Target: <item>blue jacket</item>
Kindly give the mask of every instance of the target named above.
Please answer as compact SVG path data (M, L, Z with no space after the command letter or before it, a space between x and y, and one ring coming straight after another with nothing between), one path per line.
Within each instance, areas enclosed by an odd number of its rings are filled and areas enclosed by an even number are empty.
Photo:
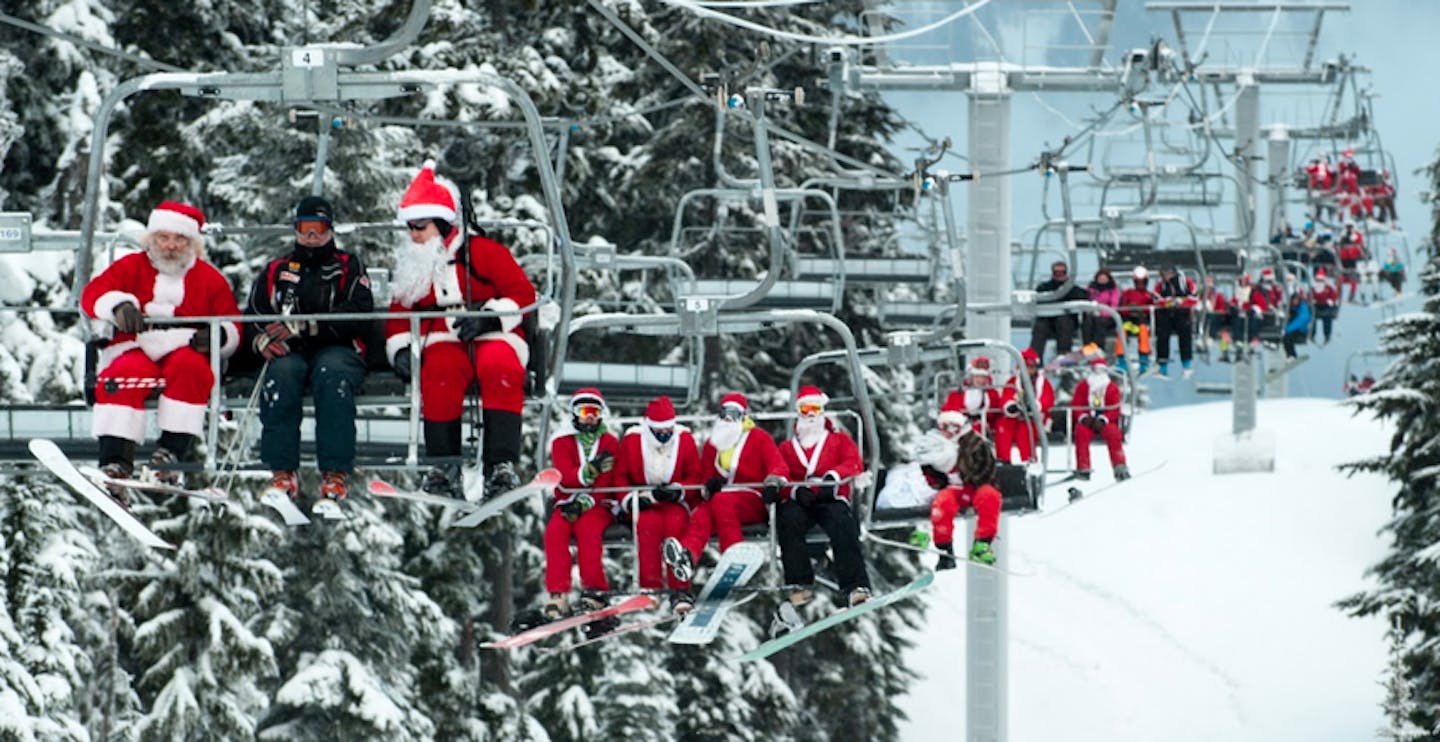
M1308 332L1311 316L1308 302L1301 301L1290 320L1286 325L1284 329L1285 333L1297 332L1304 333Z

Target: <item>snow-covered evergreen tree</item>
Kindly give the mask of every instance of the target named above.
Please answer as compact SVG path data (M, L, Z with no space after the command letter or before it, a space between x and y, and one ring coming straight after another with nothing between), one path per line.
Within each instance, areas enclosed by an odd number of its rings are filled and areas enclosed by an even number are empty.
M1399 676L1386 680L1391 691L1408 695L1389 704L1390 711L1405 708L1405 720L1391 732L1398 734L1415 727L1432 736L1440 732L1440 600L1440 563L1436 546L1440 541L1440 520L1433 505L1440 496L1440 450L1434 443L1440 433L1433 410L1440 401L1440 273L1440 255L1433 254L1420 272L1423 310L1380 323L1382 348L1396 360L1386 369L1371 392L1352 401L1359 410L1388 421L1394 427L1390 453L1349 465L1351 470L1383 473L1398 486L1392 501L1394 517L1384 530L1394 539L1389 554L1372 569L1380 584L1375 588L1347 598L1340 605L1354 615L1384 615L1395 633ZM1433 220L1432 245L1440 233L1440 162L1428 165Z
M68 732L68 725L58 726L46 716L44 692L40 684L23 663L23 640L12 619L11 602L7 580L0 580L0 738L28 741L42 739L51 734L59 736ZM9 577L12 569L8 555L8 546L5 533L0 532L0 577Z

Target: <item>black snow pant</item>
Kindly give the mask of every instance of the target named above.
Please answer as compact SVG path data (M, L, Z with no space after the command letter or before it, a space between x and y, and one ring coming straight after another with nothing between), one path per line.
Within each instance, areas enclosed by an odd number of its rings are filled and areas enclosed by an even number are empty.
M835 576L842 591L846 593L858 587L870 587L868 574L860 547L858 525L849 505L842 500L829 500L807 508L792 500L785 500L776 505L777 539L780 547L785 583L792 585L811 585L814 581L814 570L806 540L806 534L813 525L819 525L829 538L834 561Z
M355 453L355 397L364 379L365 369L360 355L353 348L342 346L324 346L313 350L293 353L270 360L265 372L259 406L259 416L262 424L261 443L261 459L271 470L297 470L300 462L300 432L305 388L309 387L315 406L317 464L322 471L352 472Z
M1115 318L1107 315L1089 315L1084 318L1082 330L1082 343L1087 344L1094 344L1107 352L1113 348L1116 336Z
M1030 347L1043 359L1045 355L1045 346L1052 337L1056 344L1056 355L1064 355L1071 351L1076 330L1076 319L1074 315L1067 314L1054 317L1037 317L1034 322Z
M1297 354L1296 345L1306 341L1306 332L1302 331L1292 331L1284 334L1282 341L1285 354L1288 360L1295 358Z
M1310 326L1309 339L1314 340L1318 330L1323 330L1323 342L1327 344L1330 342L1333 327L1333 323L1338 314L1338 309L1334 307L1319 307L1316 311L1316 317Z
M1157 311L1155 320L1157 345L1156 352L1157 363L1167 363L1170 355L1170 340L1173 335L1178 335L1179 353L1182 362L1189 363L1193 356L1193 333L1189 310L1167 310Z

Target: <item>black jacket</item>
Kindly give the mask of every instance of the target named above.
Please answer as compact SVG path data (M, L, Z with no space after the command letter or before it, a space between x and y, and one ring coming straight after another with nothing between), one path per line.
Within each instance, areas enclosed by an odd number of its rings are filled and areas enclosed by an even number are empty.
M286 306L293 314L314 314L338 312L361 313L374 311L374 301L368 274L359 256L337 249L333 241L317 248L293 247L290 253L269 263L252 287L244 313L272 315L285 313ZM375 320L318 321L315 333L289 341L292 349L296 351L330 345L351 345L363 353L365 336L371 332ZM246 325L246 347L264 325Z

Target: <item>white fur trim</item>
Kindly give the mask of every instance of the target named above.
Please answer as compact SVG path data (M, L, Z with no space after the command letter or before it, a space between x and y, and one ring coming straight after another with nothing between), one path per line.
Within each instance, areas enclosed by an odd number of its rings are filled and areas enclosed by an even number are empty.
M176 308L183 303L185 296L184 273L177 275L171 275L161 272L157 272L153 287L154 291L151 301L147 302L143 308L145 315L157 317L174 317Z
M404 332L388 338L387 337L385 349L387 360L393 364L396 355L401 349L410 347L412 343L412 339L409 332Z
M166 329L149 330L141 333L137 338L139 346L151 360L158 361L176 350L189 344L197 330L190 328L172 328Z
M454 225L456 221L456 214L454 210L440 204L423 204L415 204L402 208L398 212L398 219L403 222L407 222L419 219L442 219Z
M220 324L224 337L220 347L220 354L221 358L230 358L238 348L241 337L241 331L238 323L229 322Z
M966 417L963 413L955 411L942 411L937 417L937 423L942 424L950 424L961 425L966 422Z
M829 403L829 396L822 392L817 395L809 395L801 396L796 399L797 406L801 404L814 403L822 404L822 406Z
M145 409L116 404L101 403L95 405L93 412L92 427L92 434L96 436L115 436L139 443L143 442L145 425Z
M94 305L95 317L109 322L114 323L114 312L117 307L127 302L134 304L138 309L141 303L136 296L126 292L113 291L103 294L97 298Z
M161 231L179 234L189 237L198 237L200 233L200 225L197 221L178 212L165 209L155 209L149 214L146 230L151 233Z
M171 398L162 394L157 406L157 426L163 431L171 431L199 436L203 434L206 405L182 402Z
M520 325L522 316L519 312L519 305L512 299L502 297L489 300L482 305L483 309L502 313L499 317L502 328L505 332L510 332Z
M134 340L128 340L120 343L113 343L107 346L101 351L97 360L98 367L102 369L106 368L116 359L125 352L139 347L139 343Z

